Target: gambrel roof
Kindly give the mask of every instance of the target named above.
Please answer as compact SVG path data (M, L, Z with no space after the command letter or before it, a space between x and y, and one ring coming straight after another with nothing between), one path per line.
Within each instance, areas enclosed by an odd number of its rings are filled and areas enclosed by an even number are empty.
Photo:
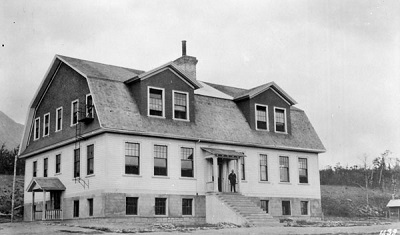
M23 152L25 151L34 112L36 100L40 99L54 72L59 63L64 63L74 69L86 79L91 93L102 131L190 140L213 142L246 146L253 146L278 149L307 151L319 153L326 150L303 110L291 106L291 113L292 133L288 135L277 134L273 132L257 131L250 127L244 115L235 102L235 100L254 96L267 89L272 89L291 104L297 103L273 82L249 90L208 83L204 83L190 78L171 63L166 64L148 72L115 66L102 64L64 56L56 55L40 87L31 104L23 140L21 144L20 155L30 155L37 151ZM196 122L184 122L167 119L153 118L140 114L138 104L133 97L127 84L143 77L162 68L173 69L196 88L194 98Z

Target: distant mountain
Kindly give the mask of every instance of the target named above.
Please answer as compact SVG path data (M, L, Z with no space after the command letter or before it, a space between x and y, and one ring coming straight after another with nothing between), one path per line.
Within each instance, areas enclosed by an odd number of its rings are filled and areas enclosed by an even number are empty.
M4 142L6 146L10 150L17 147L20 143L22 137L24 126L18 123L17 123L5 114L4 113L0 111L0 147Z

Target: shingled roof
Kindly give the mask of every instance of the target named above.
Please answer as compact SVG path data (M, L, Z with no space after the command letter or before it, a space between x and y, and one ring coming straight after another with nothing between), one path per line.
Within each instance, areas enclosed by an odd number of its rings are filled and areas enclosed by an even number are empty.
M246 146L254 146L279 149L298 150L313 152L324 152L325 149L304 111L292 106L291 111L292 135L284 135L271 132L261 132L252 129L241 111L233 99L226 98L252 93L252 90L248 90L209 83L199 82L208 85L196 90L194 98L195 108L195 122L183 122L167 119L153 118L140 114L138 105L124 82L144 72L143 71L107 65L61 56L56 56L87 78L100 124L104 131L119 132L151 136L205 141ZM225 98L211 95L219 92L226 94ZM213 94L209 89L218 89Z

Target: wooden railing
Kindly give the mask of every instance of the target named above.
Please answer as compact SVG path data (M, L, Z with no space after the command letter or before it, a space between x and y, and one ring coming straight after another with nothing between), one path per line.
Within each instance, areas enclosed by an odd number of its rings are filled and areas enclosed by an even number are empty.
M57 220L61 219L62 211L61 209L54 209L52 210L46 210L45 213L45 219L48 220Z

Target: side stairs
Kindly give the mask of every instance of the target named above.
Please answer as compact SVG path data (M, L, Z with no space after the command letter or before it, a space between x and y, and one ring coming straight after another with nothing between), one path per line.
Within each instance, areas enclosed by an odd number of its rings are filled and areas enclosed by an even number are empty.
M280 223L278 219L272 217L271 215L267 214L250 199L243 195L238 193L223 193L217 195L219 199L223 202L239 215L245 219L249 224L260 227L280 227L284 225Z

